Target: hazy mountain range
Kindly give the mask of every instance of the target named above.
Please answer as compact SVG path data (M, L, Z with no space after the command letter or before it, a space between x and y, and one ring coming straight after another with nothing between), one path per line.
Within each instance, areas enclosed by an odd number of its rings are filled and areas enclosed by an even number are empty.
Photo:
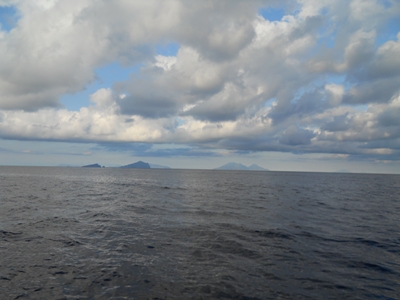
M122 166L119 168L127 168L146 169L170 169L170 167L156 164L151 164L146 162L140 161L134 163ZM81 167L88 168L101 168L102 166L97 163L94 164L92 164L83 166Z
M241 170L262 171L268 171L268 170L259 166L255 164L249 165L251 166L246 166L242 164L233 162L228 163L213 170ZM171 169L170 167L156 164L151 164L146 162L140 161L134 163L122 166L119 168L125 168L146 169ZM103 167L100 164L96 163L97 164L92 164L83 166L83 167L88 168L99 168Z
M233 162L230 162L220 167L213 169L216 170L241 170L264 171L268 171L268 170L259 166L255 164L253 164L249 166L248 167L242 164Z

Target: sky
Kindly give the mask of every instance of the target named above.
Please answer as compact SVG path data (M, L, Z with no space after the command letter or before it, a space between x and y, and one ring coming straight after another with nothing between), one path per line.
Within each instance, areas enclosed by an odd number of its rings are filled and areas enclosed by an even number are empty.
M400 173L400 0L286 0L151 0L143 1L121 0L0 0L0 165L55 166L78 166L95 163L108 167L125 165L139 160L179 168L213 169L231 161L248 165L255 164L271 170L284 171L316 171L327 172L344 171L374 173Z

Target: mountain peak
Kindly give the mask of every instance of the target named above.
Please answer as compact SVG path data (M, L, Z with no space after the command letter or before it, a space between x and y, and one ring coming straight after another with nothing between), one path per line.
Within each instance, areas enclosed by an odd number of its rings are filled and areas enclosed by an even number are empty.
M149 164L145 162L141 161L138 161L138 162L126 165L121 167L122 168L130 168L145 169L149 169L151 168Z
M250 170L254 170L265 171L269 171L266 169L261 167L256 164L253 164L247 168Z
M269 171L255 164L252 165L248 167L242 164L233 162L229 162L229 163L215 169L216 170L245 170L264 171Z

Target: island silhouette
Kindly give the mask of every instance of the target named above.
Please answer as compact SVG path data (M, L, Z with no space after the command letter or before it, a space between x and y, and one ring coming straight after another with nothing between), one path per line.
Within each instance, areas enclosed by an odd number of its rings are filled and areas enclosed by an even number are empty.
M255 164L249 165L251 166L246 166L242 164L233 162L228 163L213 170L236 170L257 171L270 171ZM153 164L141 161L137 161L137 162L122 166L118 167L121 168L146 169L171 169L170 167L161 165ZM102 168L101 164L96 163L95 164L91 164L83 166L81 167L86 168Z

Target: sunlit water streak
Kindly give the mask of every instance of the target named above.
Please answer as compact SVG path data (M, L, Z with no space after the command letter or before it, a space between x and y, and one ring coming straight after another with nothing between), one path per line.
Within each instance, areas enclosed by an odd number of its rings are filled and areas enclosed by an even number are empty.
M105 169L21 167L0 167L0 293L3 299L243 299L400 299L400 175L395 175L266 172L230 171Z

